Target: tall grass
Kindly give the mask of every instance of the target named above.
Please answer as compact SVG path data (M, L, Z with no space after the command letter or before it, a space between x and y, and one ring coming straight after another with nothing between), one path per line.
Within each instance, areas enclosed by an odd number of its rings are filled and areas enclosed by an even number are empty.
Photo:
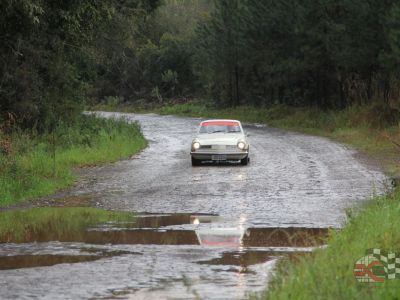
M46 133L38 134L33 131L12 130L11 133L0 135L0 206L11 204L35 197L46 195L73 183L76 178L70 168L99 163L111 162L122 158L126 158L146 147L146 142L137 124L129 124L123 120L110 120L98 118L91 116L82 116L70 126L63 124L59 125L54 133Z

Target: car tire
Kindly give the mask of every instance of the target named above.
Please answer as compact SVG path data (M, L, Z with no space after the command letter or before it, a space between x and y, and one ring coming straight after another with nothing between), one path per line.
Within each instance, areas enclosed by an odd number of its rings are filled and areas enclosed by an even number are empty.
M240 160L241 165L247 165L249 163L250 159L247 155L246 157Z
M196 159L192 157L191 156L191 160L192 166L199 166L201 162L201 161Z

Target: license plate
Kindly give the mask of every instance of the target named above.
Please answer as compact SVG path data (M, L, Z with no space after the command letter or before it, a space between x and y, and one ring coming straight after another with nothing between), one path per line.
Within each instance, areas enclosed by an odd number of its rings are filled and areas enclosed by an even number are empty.
M225 155L212 155L212 160L220 161L221 160L226 160L227 158L227 156Z

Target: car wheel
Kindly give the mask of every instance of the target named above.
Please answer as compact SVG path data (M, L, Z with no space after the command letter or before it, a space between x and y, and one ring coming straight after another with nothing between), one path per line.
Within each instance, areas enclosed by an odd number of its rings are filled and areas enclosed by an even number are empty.
M199 166L201 162L201 161L196 159L192 157L191 156L191 160L192 166Z
M241 165L247 165L249 163L250 159L247 155L246 157L240 160Z

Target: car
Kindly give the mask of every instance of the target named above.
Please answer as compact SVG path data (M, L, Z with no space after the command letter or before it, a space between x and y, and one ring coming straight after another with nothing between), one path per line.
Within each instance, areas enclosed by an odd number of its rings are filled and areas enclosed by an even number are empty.
M196 166L200 165L202 161L240 161L241 165L246 165L250 162L249 155L249 150L250 146L247 140L247 136L244 132L240 121L236 120L217 119L213 120L207 120L200 123L197 136L193 140L191 144L191 151L190 151L192 166Z

